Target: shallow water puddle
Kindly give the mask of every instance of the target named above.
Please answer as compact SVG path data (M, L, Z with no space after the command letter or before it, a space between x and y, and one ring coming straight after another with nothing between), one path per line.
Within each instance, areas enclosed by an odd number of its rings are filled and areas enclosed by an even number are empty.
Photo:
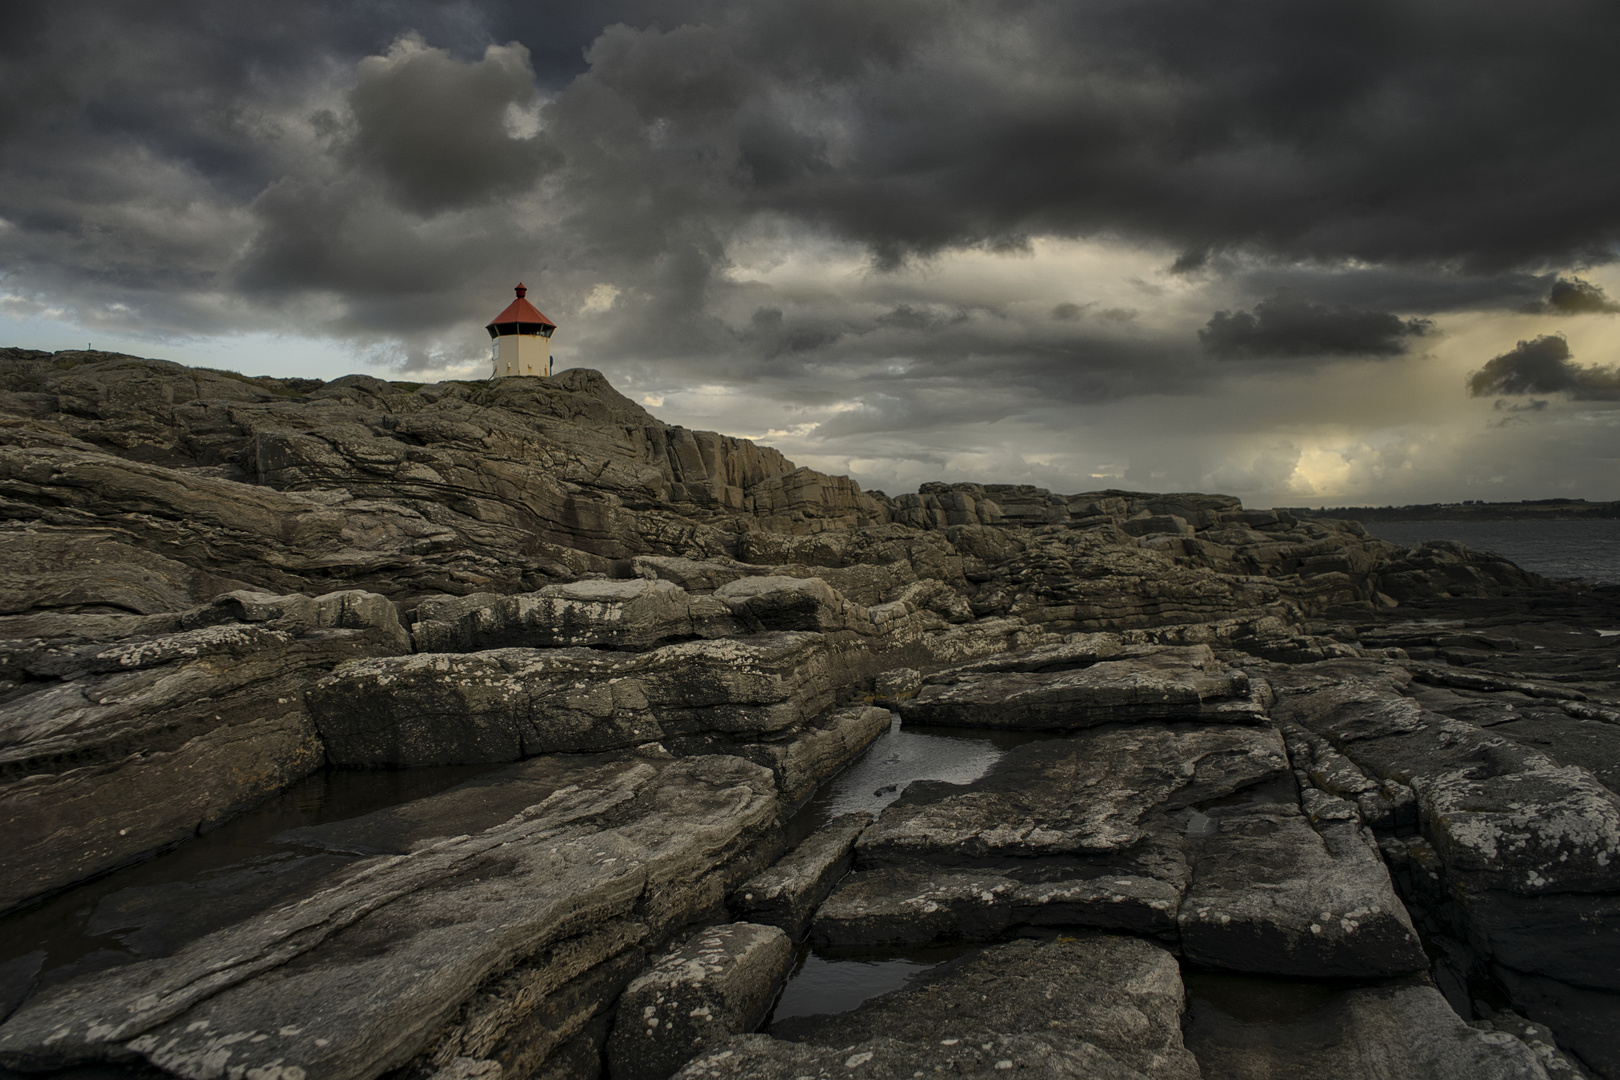
M903 727L897 715L888 730L841 772L826 783L787 824L788 842L795 845L831 818L850 812L880 813L915 780L934 780L964 785L985 775L1009 750L1025 743L1063 737L1059 734L983 728ZM772 1014L770 1024L796 1017L848 1011L875 996L905 987L944 961L984 948L982 944L951 943L900 949L817 949L801 944L796 962Z
M788 844L795 844L835 816L862 811L876 815L898 798L906 785L916 780L934 780L964 785L986 774L1010 749L1029 742L1061 737L1052 733L980 728L931 727L903 726L896 714L889 729L842 771L824 784L787 824Z
M857 949L819 950L801 945L791 974L773 1010L768 1027L796 1017L847 1012L873 997L909 986L945 961L983 949L983 945L948 944L902 949Z

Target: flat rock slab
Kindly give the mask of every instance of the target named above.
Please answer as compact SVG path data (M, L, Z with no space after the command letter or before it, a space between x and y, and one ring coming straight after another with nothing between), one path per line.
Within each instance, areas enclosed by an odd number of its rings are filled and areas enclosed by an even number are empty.
M839 1046L783 1042L766 1035L742 1036L698 1057L676 1074L677 1080L810 1080L834 1077L860 1077L864 1080L907 1080L919 1076L945 1075L983 1080L998 1080L1018 1072L1051 1080L1150 1080L1149 1075L1128 1067L1090 1043L1057 1035L1005 1035L969 1029L962 1036L936 1042L914 1042L883 1036Z
M1238 971L1308 977L1380 977L1422 970L1429 964L1406 912L1396 895L1381 857L1350 820L1310 822L1294 805L1277 803L1225 809L1197 850L1192 882L1178 915L1185 958L1197 964Z
M772 1033L789 1042L775 1048L758 1040L734 1040L720 1048L754 1061L797 1060L792 1045L820 1047L819 1061L836 1062L842 1070L854 1054L872 1053L865 1063L904 1076L955 1060L957 1069L970 1075L999 1075L1022 1066L1057 1070L1049 1075L1149 1076L1171 1080L1194 1080L1200 1075L1197 1063L1183 1045L1180 1022L1184 991L1175 958L1161 946L1127 936L1094 935L1045 941L1023 940L989 948L969 959L948 965L925 984L874 998L852 1012L832 1017L799 1017L776 1026ZM712 1053L694 1062L682 1076L703 1076L698 1067L721 1068L721 1076L752 1076L745 1065L717 1062ZM833 1075L866 1075L844 1070Z
M1207 1076L1243 1080L1268 1080L1279 1077L1301 1080L1545 1080L1549 1074L1535 1050L1507 1032L1479 1030L1463 1022L1433 986L1410 984L1340 991L1275 983L1253 987L1223 986L1217 998L1203 996L1211 981L1206 976L1192 976L1187 1045L1198 1056Z
M615 1023L607 1043L607 1060L614 1080L664 1080L706 1047L757 1028L767 1014L792 961L793 944L779 927L735 922L701 931L635 979L619 998Z
M1539 761L1526 762L1530 767L1482 778L1458 772L1413 779L1424 833L1447 866L1448 873L1477 888L1500 888L1526 895L1569 891L1620 892L1620 799L1579 766L1558 766L1537 754Z
M740 631L723 604L710 600L697 601L673 582L641 580L591 580L546 586L538 591L505 596L482 593L461 597L425 600L417 607L417 620L410 629L418 652L472 651L506 647L565 648L602 645L622 649L646 649L669 640L695 636L714 637Z
M839 945L924 943L949 938L987 940L1015 926L1059 926L1116 929L1172 937L1177 933L1176 914L1182 896L1182 883L1144 875L1103 874L1030 883L990 870L956 870L922 866L907 869L889 868L858 872L844 881L817 913L811 936L817 944Z
M470 653L425 654L347 663L309 692L310 707L334 765L397 767L512 761L547 752L591 752L623 748L675 736L711 732L743 734L781 731L810 719L833 704L826 652L819 634L775 633L737 639L686 642L632 655L584 649L501 649Z
M744 883L730 899L732 910L745 920L781 927L795 942L802 937L818 907L851 865L854 845L860 834L872 821L871 815L862 812L842 815L833 819L812 834L769 869Z
M314 894L194 941L172 955L59 984L24 1004L0 1028L0 1065L45 1071L80 1062L140 1060L190 1080L215 1080L225 1073L283 1080L305 1077L358 1080L404 1065L425 1051L441 1067L459 1056L535 1066L535 1042L563 1042L601 1011L640 968L640 949L717 905L736 883L755 873L781 807L769 771L733 756L673 760L625 758L582 766L542 799L490 829L421 844L407 854L364 859Z
M1264 714L1265 701L1252 692L1247 674L1219 663L1208 645L1185 646L1137 646L1121 649L1117 656L1071 670L1043 671L998 670L945 672L931 678L914 699L898 703L903 719L913 723L999 727L1035 730L1072 730L1123 721L1170 719L1252 719Z
M1093 854L1118 851L1141 841L1148 832L1143 819L1154 809L1181 807L1216 799L1284 774L1290 766L1281 736L1270 726L1144 724L1126 728L1028 744L1011 750L983 777L967 786L917 781L862 836L857 847L857 864L872 867L920 861L949 865L987 858Z

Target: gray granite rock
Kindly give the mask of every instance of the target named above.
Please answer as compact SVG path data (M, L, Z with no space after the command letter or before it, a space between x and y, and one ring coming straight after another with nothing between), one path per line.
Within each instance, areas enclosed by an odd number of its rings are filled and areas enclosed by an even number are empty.
M985 1044L1027 1036L1026 1053L1045 1041L1054 1061L1093 1047L1095 1062L1147 1076L1191 1080L1201 1075L1196 1061L1183 1045L1180 1022L1184 991L1175 957L1160 946L1129 936L1090 935L1045 941L1023 940L989 948L944 968L920 985L874 998L852 1012L830 1017L801 1017L774 1026L771 1034L794 1042L839 1049L872 1045L874 1065L882 1062L902 1076L900 1063L910 1059L929 1072L941 1049L958 1053L991 1076L1004 1056L983 1058ZM869 1041L886 1038L901 1043L881 1049ZM722 1075L748 1075L736 1070Z
M1265 702L1253 696L1246 673L1220 665L1208 645L1124 647L1110 657L1068 670L977 672L934 676L915 698L898 705L905 720L918 723L1051 730L1073 730L1112 722L1155 719L1251 719L1264 713Z
M933 1042L912 1042L884 1035L838 1046L820 1043L789 1043L763 1035L742 1036L694 1059L676 1075L679 1080L793 1080L856 1075L881 1080L899 1080L940 1074L983 1080L996 1080L1018 1070L1051 1080L1148 1080L1148 1075L1127 1066L1091 1043L1058 1035L1004 1035L965 1027L961 1036Z
M740 886L729 902L740 919L780 927L795 941L803 937L817 908L851 865L854 845L860 834L872 821L867 813L852 813L836 817L818 829L770 868Z
M1289 767L1283 742L1274 728L1235 725L1145 724L1027 744L1008 753L986 776L965 787L931 782L916 782L860 837L857 861L866 868L917 860L947 865L976 859L1096 854L1117 851L1138 843L1150 832L1145 818L1154 808L1177 808L1215 799L1285 774Z
M1205 1076L1246 1080L1285 1076L1304 1080L1542 1080L1550 1075L1542 1055L1511 1034L1467 1025L1432 986L1410 983L1343 990L1272 983L1249 988L1230 980L1219 998L1203 998L1209 979L1189 980L1193 998L1186 1034L1187 1044L1203 1066Z
M12 629L33 633L11 640L6 662L24 681L0 709L0 823L13 839L0 853L0 911L184 840L320 767L324 748L303 700L305 687L347 658L394 654L409 647L392 605L376 595L347 591L316 597L233 592L172 617L39 615L13 619Z
M56 985L31 999L0 1026L0 1065L35 1070L96 1061L143 1061L191 1080L211 1080L230 1068L268 1077L371 1077L414 1061L432 1071L464 1058L493 1061L524 1075L599 1016L641 967L640 952L696 918L718 911L724 896L768 858L779 804L769 772L734 757L677 760L624 758L557 770L546 797L489 829L422 842L407 853L364 859L311 895L199 939L170 956Z
M857 872L846 879L816 914L811 940L824 945L870 945L919 944L945 939L990 940L1014 927L1053 926L1122 930L1174 939L1177 932L1176 915L1185 881L1098 866L1032 883L994 870L949 869L915 865Z
M699 1052L732 1036L754 1031L764 1019L793 958L793 945L781 928L740 922L703 929L663 957L632 981L618 1000L616 1020L606 1046L607 1063L614 1080L664 1080Z
M1339 820L1309 821L1296 807L1285 803L1221 809L1214 830L1202 837L1195 851L1192 883L1178 913L1184 956L1197 964L1239 971L1305 977L1381 977L1423 970L1429 964L1404 907L1396 896L1384 864L1370 837L1363 835L1348 805Z
M309 691L310 707L334 764L394 767L515 760L538 753L593 751L638 745L671 736L716 732L742 735L784 731L811 719L833 703L825 650L816 634L774 633L747 638L688 642L628 655L584 649L505 649L463 654L426 654L345 664Z
M593 580L550 585L534 592L503 596L489 594L423 599L416 608L417 619L411 629L417 652L473 651L506 647L561 648L593 646L623 649L646 649L671 640L732 635L741 630L724 605L690 595L674 584L637 578L630 580Z

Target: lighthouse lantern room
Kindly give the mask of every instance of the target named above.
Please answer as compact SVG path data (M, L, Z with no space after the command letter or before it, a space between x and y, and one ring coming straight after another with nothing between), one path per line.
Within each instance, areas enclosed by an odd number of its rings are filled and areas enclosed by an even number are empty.
M526 287L520 282L514 289L516 298L486 326L492 340L492 378L512 376L549 376L551 372L550 338L557 326L526 300Z

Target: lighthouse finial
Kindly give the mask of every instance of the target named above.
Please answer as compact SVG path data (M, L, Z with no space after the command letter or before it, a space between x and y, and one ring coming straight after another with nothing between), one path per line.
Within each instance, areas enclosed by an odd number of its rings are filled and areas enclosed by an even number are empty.
M519 298L525 298L527 290L525 285L520 282L515 288L515 295Z

